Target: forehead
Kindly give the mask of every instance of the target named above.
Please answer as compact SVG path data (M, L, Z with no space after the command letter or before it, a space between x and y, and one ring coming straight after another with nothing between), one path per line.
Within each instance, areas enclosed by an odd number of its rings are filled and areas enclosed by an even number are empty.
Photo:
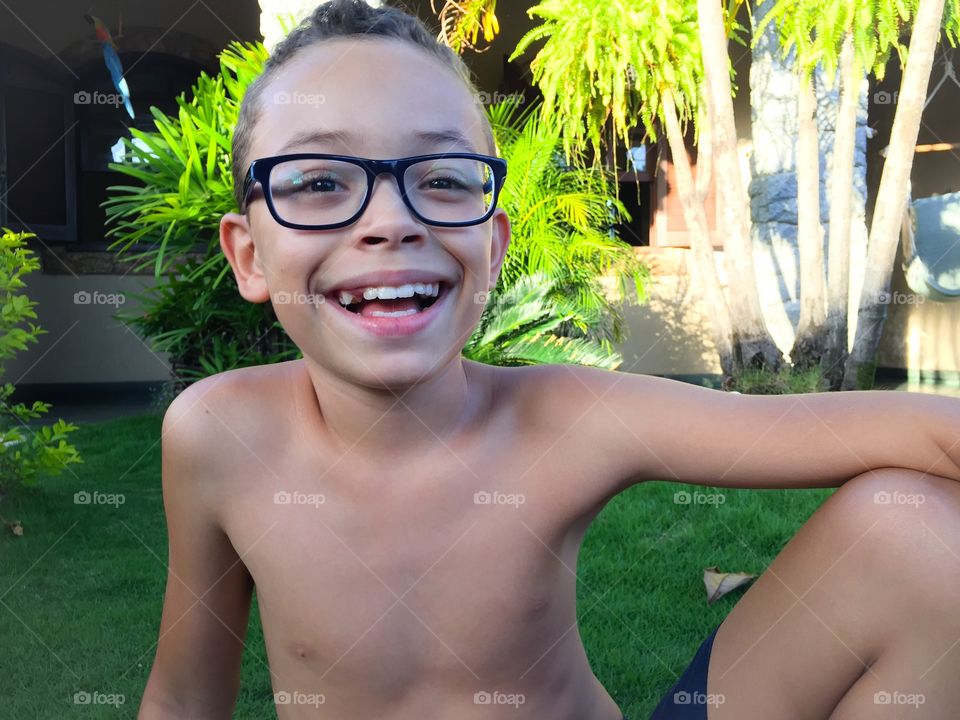
M261 93L259 113L252 144L252 158L302 150L386 158L430 152L459 151L486 152L479 105L464 82L438 59L407 43L390 39L342 38L308 47L282 67ZM442 139L451 132L464 136L464 140ZM311 134L317 139L304 141Z

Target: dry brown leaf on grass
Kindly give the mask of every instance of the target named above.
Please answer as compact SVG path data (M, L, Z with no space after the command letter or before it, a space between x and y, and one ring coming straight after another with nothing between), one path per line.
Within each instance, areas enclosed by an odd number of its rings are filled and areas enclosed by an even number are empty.
M10 521L0 516L0 521L7 526L14 535L19 537L23 535L23 530L21 524L19 520Z
M704 582L707 594L708 606L731 591L748 583L758 576L752 574L720 572L717 567L704 568Z

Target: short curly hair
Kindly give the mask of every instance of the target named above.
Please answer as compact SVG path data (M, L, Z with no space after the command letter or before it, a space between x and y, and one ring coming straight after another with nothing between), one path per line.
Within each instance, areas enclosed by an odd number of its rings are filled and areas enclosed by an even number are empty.
M478 91L471 72L460 57L453 50L439 42L416 16L397 8L385 7L372 7L363 0L331 0L320 5L282 40L273 49L264 65L263 71L248 87L242 101L232 141L231 153L234 196L238 208L242 207L242 188L249 163L248 157L254 128L260 116L262 93L279 69L305 49L321 42L348 37L384 38L400 40L424 50L454 72L476 98ZM490 154L495 153L495 143L490 122L485 113L481 112L482 127Z

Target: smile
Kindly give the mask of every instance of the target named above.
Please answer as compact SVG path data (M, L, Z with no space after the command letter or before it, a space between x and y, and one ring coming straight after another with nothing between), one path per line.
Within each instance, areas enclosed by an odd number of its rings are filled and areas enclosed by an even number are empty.
M373 287L350 291L338 291L326 304L333 306L335 312L366 331L381 337L395 337L411 335L424 330L444 308L451 293L452 286L442 281L437 283L416 283L393 287Z

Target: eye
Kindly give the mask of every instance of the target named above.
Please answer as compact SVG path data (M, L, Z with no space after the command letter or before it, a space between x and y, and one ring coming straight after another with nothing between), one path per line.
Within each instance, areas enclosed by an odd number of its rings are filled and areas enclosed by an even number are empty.
M429 189L438 190L463 190L467 189L467 185L458 178L451 175L445 176L435 176L426 180L426 185Z
M291 160L279 164L271 171L270 184L274 198L289 198L314 199L324 195L329 198L349 196L361 190L365 183L365 177L361 169L352 165L332 160L309 162L298 160Z
M315 192L319 193L332 192L346 189L335 177L328 175L326 176L303 177L300 182L296 183L298 190L311 193Z

